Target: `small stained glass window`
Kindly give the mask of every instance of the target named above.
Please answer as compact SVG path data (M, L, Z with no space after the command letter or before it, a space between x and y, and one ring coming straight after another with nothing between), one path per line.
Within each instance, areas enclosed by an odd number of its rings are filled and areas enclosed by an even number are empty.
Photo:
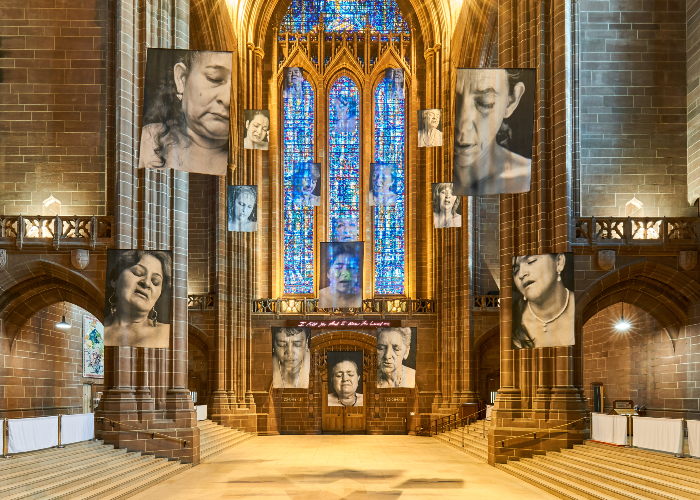
M368 23L371 27L372 31L384 33L409 33L409 28L395 0L293 0L286 13L281 24L281 32L305 33L318 31L322 19L326 32L362 32Z
M293 178L296 163L314 161L314 92L310 82L303 80L301 94L290 93L284 97L283 112L283 138L284 204L284 293L291 294L309 294L314 292L314 206L299 206L293 202Z

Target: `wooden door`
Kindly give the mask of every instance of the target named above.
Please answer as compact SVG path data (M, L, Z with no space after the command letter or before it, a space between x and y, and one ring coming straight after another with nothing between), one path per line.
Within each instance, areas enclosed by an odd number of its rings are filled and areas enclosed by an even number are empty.
M344 419L344 413L343 411L344 407L340 406L328 406L328 383L324 381L323 386L322 403L323 407L322 422L322 428L323 432L334 433L343 433L344 429L343 421Z
M365 433L365 406L354 406L352 407L343 407L344 413L344 433Z

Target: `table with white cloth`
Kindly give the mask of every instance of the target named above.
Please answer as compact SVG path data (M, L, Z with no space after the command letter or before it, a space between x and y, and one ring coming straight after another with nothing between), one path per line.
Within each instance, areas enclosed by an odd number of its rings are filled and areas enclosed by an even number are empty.
M627 445L627 417L619 415L607 415L599 413L593 413L591 429L592 433L591 439L596 441L618 445Z
M684 436L682 419L655 418L634 416L633 419L633 446L647 449L667 452L677 454L682 454Z

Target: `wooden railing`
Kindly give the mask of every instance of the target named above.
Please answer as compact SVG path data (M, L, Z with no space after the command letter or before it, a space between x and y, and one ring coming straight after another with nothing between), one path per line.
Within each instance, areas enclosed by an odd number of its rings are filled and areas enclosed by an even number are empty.
M112 217L84 216L20 216L0 216L0 245L9 244L16 246L20 250L26 246L52 246L56 251L62 246L72 248L83 248L94 249L98 246L111 246L113 233L112 228L113 221Z
M405 315L420 314L436 314L436 305L435 300L402 298L392 299L364 299L361 308L322 308L318 306L318 298L279 298L277 299L254 299L252 313L257 314L292 315L323 315L346 316L355 316L363 314L378 314L382 316L397 314Z
M694 217L680 217L676 218L658 217L653 218L617 217L582 217L573 219L573 225L572 244L579 244L610 247L631 246L647 246L696 247L700 242L700 218Z

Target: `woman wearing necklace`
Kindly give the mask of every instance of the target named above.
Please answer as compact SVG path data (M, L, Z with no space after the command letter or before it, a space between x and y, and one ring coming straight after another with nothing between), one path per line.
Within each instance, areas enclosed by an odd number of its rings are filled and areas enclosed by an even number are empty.
M539 347L569 346L575 343L574 325L575 321L575 305L573 277L573 253L560 253L556 254L533 255L513 257L513 322L512 343L513 349Z
M310 357L309 345L311 328L292 328L272 327L273 351L272 359L273 375L273 388L279 389L288 388L308 388L309 383Z
M348 356L332 364L332 368L329 372L329 386L332 384L334 392L328 394L328 406L363 406L363 394L357 389L361 378L361 373L358 367L358 363ZM346 354L354 354L352 353L343 353Z

